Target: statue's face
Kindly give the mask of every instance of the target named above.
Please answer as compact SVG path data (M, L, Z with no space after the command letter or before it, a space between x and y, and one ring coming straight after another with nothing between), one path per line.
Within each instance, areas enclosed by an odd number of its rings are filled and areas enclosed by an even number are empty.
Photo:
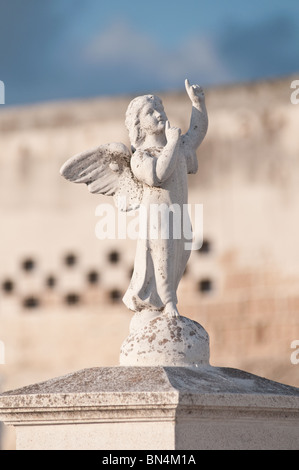
M165 130L165 126L167 119L163 106L159 103L147 102L143 107L140 113L139 120L140 118L140 124L142 128L146 133L153 134L157 134L161 133Z

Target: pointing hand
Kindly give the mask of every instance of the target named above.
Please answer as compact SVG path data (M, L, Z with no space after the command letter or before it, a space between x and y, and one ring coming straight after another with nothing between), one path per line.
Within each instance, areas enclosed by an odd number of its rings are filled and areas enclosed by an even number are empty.
M198 85L190 85L189 81L187 78L185 81L185 87L188 95L192 103L197 104L203 102L204 102L205 96L202 87Z
M169 122L167 119L165 126L165 133L167 141L178 141L179 138L181 134L181 129L177 127L171 127Z

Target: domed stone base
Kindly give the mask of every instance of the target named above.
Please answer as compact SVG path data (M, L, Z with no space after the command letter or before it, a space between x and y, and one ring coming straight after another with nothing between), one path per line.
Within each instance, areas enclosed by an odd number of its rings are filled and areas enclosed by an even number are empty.
M209 338L208 334L200 324L192 320L182 316L176 317L168 317L163 314L143 323L138 319L139 329L136 328L136 319L132 318L130 334L121 346L120 361L120 366L161 366L194 367L202 365L209 365L210 350L209 345Z

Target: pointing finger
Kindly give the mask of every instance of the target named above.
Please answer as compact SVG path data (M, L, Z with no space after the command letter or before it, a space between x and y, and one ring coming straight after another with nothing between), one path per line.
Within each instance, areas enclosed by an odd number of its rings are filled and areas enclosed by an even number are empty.
M190 87L191 87L188 79L185 79L185 87L187 92L189 92Z

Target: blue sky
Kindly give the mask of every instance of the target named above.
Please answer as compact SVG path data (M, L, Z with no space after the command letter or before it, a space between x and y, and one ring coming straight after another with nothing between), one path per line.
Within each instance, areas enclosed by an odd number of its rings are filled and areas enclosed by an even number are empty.
M33 103L42 101L90 97L103 95L130 94L182 89L185 77L204 86L217 85L284 76L299 73L299 0L171 0L108 0L0 0L0 78L6 85L6 105Z

